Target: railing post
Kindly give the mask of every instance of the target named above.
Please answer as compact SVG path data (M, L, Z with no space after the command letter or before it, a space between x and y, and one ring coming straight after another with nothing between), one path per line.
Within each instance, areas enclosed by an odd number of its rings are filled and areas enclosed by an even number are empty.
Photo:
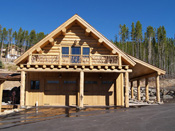
M32 63L31 58L32 60L32 54L30 52L28 59L28 64L31 64Z
M92 65L92 56L93 55L89 54L89 64Z

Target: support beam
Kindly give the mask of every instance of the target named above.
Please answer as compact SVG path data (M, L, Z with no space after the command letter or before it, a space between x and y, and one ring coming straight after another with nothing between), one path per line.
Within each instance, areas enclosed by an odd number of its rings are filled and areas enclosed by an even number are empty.
M28 59L28 63L26 64L31 64L32 62L31 63L32 58L32 54L30 52Z
M58 68L61 69L62 67L63 66L59 65Z
M119 67L122 67L122 63L121 56L122 55L118 54L118 63Z
M95 67L91 65L90 68L91 70Z
M102 38L101 40L100 38L98 41L98 46L100 46L103 42Z
M152 77L155 77L157 73L152 73L150 74L144 75L133 78L130 79L130 81L134 81L139 79L139 80Z
M98 69L101 69L101 66L98 66Z
M25 71L21 71L21 81L20 94L20 106L23 107L24 107L25 91Z
M128 108L129 106L129 89L128 91L129 85L129 73L127 72L125 72L125 107Z
M30 68L30 64L27 64L27 68L29 69Z
M43 69L47 68L46 67L46 65L43 65Z
M155 80L156 84L156 93L157 101L159 104L160 100L160 90L159 79L159 75L157 74L155 78L156 82Z
M114 70L115 68L115 66L111 66L111 69Z
M137 80L137 100L141 101L140 100L140 80Z
M89 36L91 31L89 31L91 30L87 28L85 31L85 36Z
M20 65L21 70L24 66L23 64L20 64Z
M53 69L54 67L54 65L51 65L50 68Z
M133 87L134 89L133 82L134 81L131 81L131 98L134 99L134 90Z
M53 47L54 44L54 39L52 38L50 38L49 41Z
M115 55L117 52L114 50L112 50L112 54Z
M38 65L35 65L36 70L38 67Z
M77 69L77 65L75 65L74 68Z
M62 29L62 34L65 35L66 35L66 28Z
M105 66L106 71L108 68L108 66Z
M81 110L84 106L83 103L84 105L84 73L82 70L80 73L80 94L79 99L80 97L79 101L80 99L79 103L80 101L79 106Z
M3 91L3 81L0 81L0 112L1 114L2 103Z
M145 91L146 101L149 101L149 89L148 78L146 78L145 81Z
M42 53L42 49L39 47L35 50L39 53Z

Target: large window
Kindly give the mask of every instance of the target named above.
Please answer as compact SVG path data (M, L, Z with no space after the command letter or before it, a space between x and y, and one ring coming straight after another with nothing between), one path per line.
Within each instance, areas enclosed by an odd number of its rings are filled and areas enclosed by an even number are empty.
M62 54L65 55L69 55L69 47L62 47Z
M39 89L40 83L40 81L36 80L31 80L31 89Z
M90 51L90 48L88 47L83 47L83 55L89 55Z

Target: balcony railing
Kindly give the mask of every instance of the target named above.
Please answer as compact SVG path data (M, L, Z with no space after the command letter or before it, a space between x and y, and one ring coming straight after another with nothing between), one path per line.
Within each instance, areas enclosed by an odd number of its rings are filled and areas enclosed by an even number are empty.
M36 54L32 54L29 58L30 63L33 64L44 65L42 64L48 65L52 65L50 64L57 65L119 65L119 61L120 61L118 56L116 55L60 55L52 55Z

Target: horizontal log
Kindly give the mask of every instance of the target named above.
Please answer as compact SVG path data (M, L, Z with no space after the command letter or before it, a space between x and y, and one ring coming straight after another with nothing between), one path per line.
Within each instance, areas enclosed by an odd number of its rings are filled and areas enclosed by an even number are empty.
M114 50L112 50L112 54L116 55L114 54L118 53Z
M66 35L66 28L62 29L62 34L65 35Z
M25 66L22 64L20 64L20 68L23 68Z
M67 70L69 67L69 65L66 65Z
M111 69L114 70L115 68L115 66L111 66Z
M74 68L76 69L77 67L75 64Z
M118 69L121 70L122 68L122 66L118 66Z
M27 68L30 68L30 64L27 64Z
M89 31L91 30L87 28L85 31L85 36L89 36L91 31Z
M58 67L59 69L63 67L61 66L60 64Z
M35 65L36 70L38 67L38 65Z
M125 66L126 71L128 68L129 70L129 66Z
M108 66L105 66L106 71L108 68Z
M54 67L54 65L51 65L50 68L53 69Z
M100 46L103 42L102 38L101 40L100 38L98 41L98 46Z
M54 44L54 39L52 38L50 38L49 41L53 47Z
M98 66L98 69L101 69L101 66Z
M46 65L43 65L43 69L47 68L46 67Z
M93 69L95 67L91 65L90 68L91 69Z
M86 67L83 65L82 68L83 69Z

